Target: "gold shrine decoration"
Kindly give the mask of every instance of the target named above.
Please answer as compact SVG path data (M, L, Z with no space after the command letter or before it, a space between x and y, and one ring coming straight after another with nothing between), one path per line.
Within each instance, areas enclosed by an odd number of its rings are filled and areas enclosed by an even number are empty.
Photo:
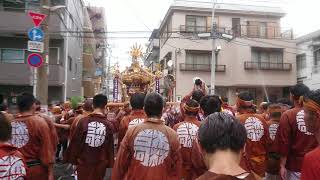
M137 43L131 47L131 49L130 54L133 60L137 60L139 58L143 57L143 53L142 52L143 50L140 44L138 47Z
M146 67L142 65L140 65L139 59L143 57L143 49L141 45L137 45L137 43L131 47L131 51L129 52L132 59L132 61L131 65L121 72L119 71L119 67L117 64L113 69L113 73L119 84L120 89L119 90L121 93L122 98L122 102L124 102L128 101L131 95L135 93L143 93L152 92L157 81L158 83L160 78L162 78L162 74L159 68L156 72L152 73L151 70Z

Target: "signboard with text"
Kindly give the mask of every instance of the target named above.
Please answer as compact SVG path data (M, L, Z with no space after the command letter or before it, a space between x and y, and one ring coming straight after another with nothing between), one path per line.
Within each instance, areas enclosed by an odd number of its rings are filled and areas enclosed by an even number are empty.
M28 41L28 51L33 52L43 53L44 47L44 46L43 42L33 41Z

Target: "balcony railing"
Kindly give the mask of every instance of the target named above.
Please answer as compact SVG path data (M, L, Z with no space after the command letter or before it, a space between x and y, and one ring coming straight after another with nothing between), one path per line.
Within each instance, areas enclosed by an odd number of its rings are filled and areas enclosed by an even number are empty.
M216 31L219 33L228 34L233 36L234 37L242 37L253 38L272 39L293 39L293 34L292 29L287 29L285 30L278 26L264 26L244 25L239 25L232 28L217 27ZM189 26L181 25L180 28L180 33L192 33L196 34L201 33L210 33L211 31L211 26Z
M293 34L292 29L282 29L281 27L277 26L273 26L245 25L239 25L237 26L236 26L231 29L234 37L243 37L254 38L273 39L293 39Z
M211 65L209 64L190 64L180 63L180 70L183 71L201 71L210 72L211 70ZM215 71L218 72L225 72L226 70L226 65L216 65L216 67Z
M247 70L271 70L286 71L290 71L292 68L292 64L290 63L279 63L261 62L245 62L244 67Z

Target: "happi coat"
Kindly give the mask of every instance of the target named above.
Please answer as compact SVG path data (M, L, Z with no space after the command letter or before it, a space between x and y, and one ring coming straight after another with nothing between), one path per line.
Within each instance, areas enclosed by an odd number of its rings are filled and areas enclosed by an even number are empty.
M11 122L12 130L12 137L10 142L13 146L17 147L19 151L24 155L25 160L28 167L27 175L27 179L36 180L46 180L53 177L52 170L53 165L54 161L55 148L56 142L53 142L53 140L58 138L53 137L52 129L50 129L48 121L38 115L23 115L25 116L18 115L16 119Z
M276 141L278 150L281 156L287 157L286 164L286 168L291 171L296 172L300 172L303 160L305 154L317 147L317 142L313 134L307 131L304 119L304 111L301 107L297 107L283 113L282 115L276 137Z
M165 125L163 121L159 119L146 119L146 121L138 125L129 128L121 144L112 173L112 180L138 180L142 179L163 180L180 180L181 178L180 172L182 163L181 160L180 145L177 134L175 131Z
M199 176L196 175L195 169L192 165L192 158L191 160L192 154L192 149L194 144L193 142L197 140L197 135L200 124L200 122L196 117L190 116L186 116L183 122L176 124L173 128L177 133L181 147L182 163L182 168L181 173L182 171L182 177L186 180L190 180L194 179Z
M79 120L70 142L69 146L66 153L66 161L77 166L78 180L89 180L93 179L98 180L102 180L105 174L107 168L112 168L114 161L114 150L113 135L115 131L115 126L113 122L109 121L105 115L93 113Z

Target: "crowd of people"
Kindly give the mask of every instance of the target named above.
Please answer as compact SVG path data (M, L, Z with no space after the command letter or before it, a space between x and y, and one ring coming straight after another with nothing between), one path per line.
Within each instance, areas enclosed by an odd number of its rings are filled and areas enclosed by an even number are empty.
M131 96L130 103L122 107L108 106L108 100L105 95L99 94L72 108L71 103L67 102L49 107L49 113L43 113L38 102L32 94L24 93L17 97L18 113L12 115L5 106L1 105L0 120L0 179L54 180L53 167L55 163L60 162L73 165L74 171L74 177L80 180L101 180L105 179L120 180L133 180L137 179L156 180L228 180L235 179L258 180L262 179L271 180L315 180L320 178L320 150L318 146L320 139L320 90L311 90L303 84L298 84L290 88L290 99L281 98L276 102L264 102L257 106L253 97L249 92L240 92L237 97L235 106L228 105L228 98L207 94L204 88L195 88L183 98L181 103L165 102L162 96L156 93L136 93Z

